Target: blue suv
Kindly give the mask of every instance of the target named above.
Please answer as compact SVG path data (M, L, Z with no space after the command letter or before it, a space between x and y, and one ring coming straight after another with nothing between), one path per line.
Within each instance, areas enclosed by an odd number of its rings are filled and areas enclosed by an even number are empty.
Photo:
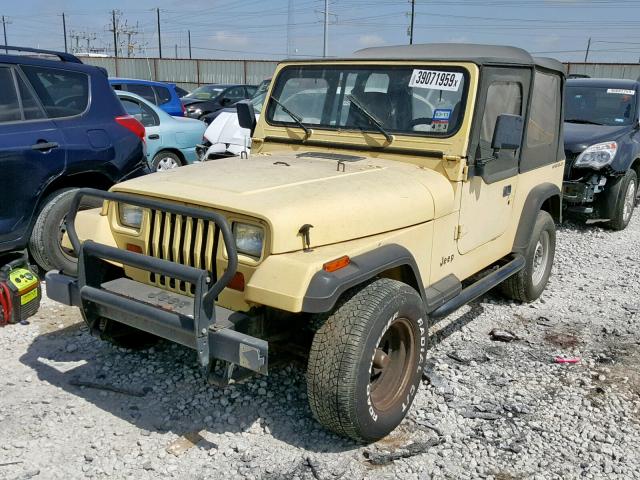
M72 252L64 249L60 240L65 232L65 218L77 187L109 188L117 182L149 172L143 146L144 128L136 119L128 115L108 83L106 70L85 64L71 54L19 47L4 47L10 54L0 54L0 253L28 247L34 260L45 270L56 268L74 272L76 263Z
M175 84L144 80L120 78L110 78L109 82L115 90L127 91L140 96L161 108L170 115L175 116L185 116L185 108L182 103L178 94Z

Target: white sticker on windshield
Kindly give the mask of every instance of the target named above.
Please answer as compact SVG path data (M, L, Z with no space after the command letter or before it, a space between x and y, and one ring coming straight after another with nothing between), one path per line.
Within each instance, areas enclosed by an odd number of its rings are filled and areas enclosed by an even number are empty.
M452 91L458 91L462 82L463 74L459 72L452 72L415 69L414 69L409 82L410 87Z
M635 95L635 91L634 90L620 89L608 89L607 92L608 94L612 94L631 95Z

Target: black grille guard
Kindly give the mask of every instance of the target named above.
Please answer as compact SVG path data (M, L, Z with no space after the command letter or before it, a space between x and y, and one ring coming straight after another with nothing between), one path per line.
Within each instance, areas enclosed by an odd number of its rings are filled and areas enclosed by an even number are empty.
M82 308L89 314L96 309L96 305L107 305L121 312L124 323L147 324L154 323L153 332L171 340L176 340L171 331L192 329L196 342L188 341L197 351L200 364L208 367L210 356L209 328L216 323L215 300L236 274L238 262L237 251L234 238L226 218L219 213L136 195L84 188L79 190L73 198L67 218L67 233L79 260L77 283L79 298ZM209 271L134 252L124 250L87 240L80 242L75 227L75 221L81 200L88 197L159 210L215 223L220 229L228 256L227 268L218 279L212 278ZM106 259L114 262L181 280L195 285L193 317L153 306L144 302L111 292L103 288ZM125 321L127 315L132 318Z

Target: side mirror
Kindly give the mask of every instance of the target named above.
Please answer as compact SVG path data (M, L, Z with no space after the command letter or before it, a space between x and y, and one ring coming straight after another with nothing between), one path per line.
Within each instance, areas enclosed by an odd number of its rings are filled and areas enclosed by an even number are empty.
M524 121L522 115L502 114L497 118L492 141L492 148L496 153L501 150L505 149L510 150L516 150L520 148L522 144L523 131L524 127Z
M220 102L221 105L224 106L229 105L231 102L232 101L228 98L222 98Z
M248 100L242 100L236 104L236 108L240 127L250 130L252 137L256 126L255 110L254 112L253 104Z

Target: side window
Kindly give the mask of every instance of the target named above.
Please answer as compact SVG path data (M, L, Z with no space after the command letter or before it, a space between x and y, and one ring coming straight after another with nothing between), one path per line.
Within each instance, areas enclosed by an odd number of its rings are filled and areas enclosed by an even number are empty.
M257 87L255 86L246 86L247 96L248 98L254 96L257 90Z
M555 145L555 141L558 134L559 108L559 76L540 72L536 72L529 119L526 145L530 148Z
M9 122L22 120L22 116L12 73L10 69L6 67L0 67L0 122Z
M224 94L224 98L229 100L232 103L241 100L245 98L245 94L244 89L243 87L235 87L230 89Z
M115 90L121 90L119 91L125 90L122 84L111 84L111 87Z
M485 108L481 126L480 136L481 146L490 145L493 139L494 130L497 119L500 114L511 114L522 115L522 87L520 83L514 82L494 82L488 88Z
M127 84L127 90L132 93L136 94L149 101L156 104L156 100L154 92L152 87L148 85L135 84L129 83L131 84Z
M125 98L121 98L121 101L127 113L135 118L142 123L142 125L146 127L150 127L158 125L156 118L152 111L147 105L141 104L132 99Z
M22 65L21 67L35 91L49 117L58 118L78 115L83 113L87 107L89 99L89 77L84 73L54 68L39 67Z
M20 75L16 75L19 90L22 103L22 107L25 120L31 120L45 118L45 116L41 108L36 99Z
M154 86L157 98L157 105L162 105L167 103L171 101L171 94L168 88L159 86Z

